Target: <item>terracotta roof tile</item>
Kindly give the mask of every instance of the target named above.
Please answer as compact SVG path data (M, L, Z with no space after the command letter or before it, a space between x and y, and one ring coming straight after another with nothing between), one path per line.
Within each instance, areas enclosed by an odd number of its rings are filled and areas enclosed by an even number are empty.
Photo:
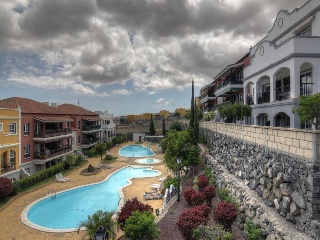
M61 112L65 114L76 115L94 116L100 117L98 116L100 115L96 113L85 109L81 107L71 104L61 104L63 105L58 105L57 107Z
M34 119L42 122L71 122L75 120L65 117L54 117L42 116L40 117L34 117Z
M11 108L15 109L19 107L19 105L21 109L21 113L30 113L49 114L61 114L61 112L56 108L43 103L38 102L34 100L26 98L14 97L10 98L0 100L0 107L5 108Z

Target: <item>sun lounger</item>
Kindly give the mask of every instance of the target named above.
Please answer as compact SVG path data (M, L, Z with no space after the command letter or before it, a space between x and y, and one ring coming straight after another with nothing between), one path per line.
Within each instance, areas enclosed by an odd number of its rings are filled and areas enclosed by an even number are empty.
M159 190L163 188L163 181L159 184L153 184L151 185L151 189L158 190Z
M150 192L152 193L148 192L144 192L144 195L143 196L144 200L149 200L158 199L162 199L162 194L157 192Z
M158 180L161 182L167 179L165 178L167 177L162 177Z
M61 182L65 182L68 180L65 179L61 179L59 175L60 174L56 174L56 181Z
M67 181L71 179L69 178L63 177L62 173L58 173L58 174L61 180L62 179L63 179Z

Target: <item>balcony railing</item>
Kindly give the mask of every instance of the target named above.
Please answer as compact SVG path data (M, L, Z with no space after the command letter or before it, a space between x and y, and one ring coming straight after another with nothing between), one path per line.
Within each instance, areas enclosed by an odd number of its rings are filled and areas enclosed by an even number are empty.
M267 92L258 93L257 96L258 104L267 103L271 102L270 101L270 91L265 91Z
M1 164L1 174L15 170L15 164L16 160L15 159L11 159L9 163L5 163Z
M250 96L247 96L247 105L253 105L254 104L253 100L253 96L252 95L248 95Z
M220 84L217 87L216 91L218 91L223 88L230 85L239 85L243 84L243 79L238 77L231 77L233 78L229 78L225 80Z
M82 127L82 131L92 131L101 129L101 125L94 125L92 126L84 126Z
M281 101L285 100L290 99L290 85L287 86L276 88L276 99L277 101Z
M46 132L41 131L39 132L40 131L36 132L35 130L34 136L37 137L47 138L59 136L71 134L72 133L71 129L67 128L65 129L48 130L44 131Z
M34 155L34 159L46 159L50 158L67 153L72 151L72 146L65 146L57 149L47 150L39 152L35 152Z
M301 83L300 86L300 96L308 96L313 95L313 87L314 83Z
M83 139L82 141L82 145L89 145L94 144L98 142L99 139L100 141L100 138L96 137L95 138L87 139Z

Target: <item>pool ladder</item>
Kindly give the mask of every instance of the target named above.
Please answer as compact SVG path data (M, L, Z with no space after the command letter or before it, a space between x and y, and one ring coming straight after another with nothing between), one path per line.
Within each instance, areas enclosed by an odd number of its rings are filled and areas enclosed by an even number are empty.
M50 197L52 198L50 199L55 199L56 197L56 192L55 192L52 190L48 190L47 196Z

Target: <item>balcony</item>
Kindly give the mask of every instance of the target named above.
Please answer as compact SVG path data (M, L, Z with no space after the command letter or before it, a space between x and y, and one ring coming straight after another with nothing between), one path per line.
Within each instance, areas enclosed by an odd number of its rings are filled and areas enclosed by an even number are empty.
M59 139L67 137L72 137L72 133L71 129L68 128L64 129L48 130L35 132L34 135L35 137L32 139L35 141L43 141L50 140Z
M290 85L287 86L276 88L275 92L276 94L276 101L281 101L290 99Z
M209 94L201 96L200 104L201 102L201 104L215 100L216 98L214 94L215 93L209 93Z
M247 96L247 105L253 105L254 104L253 100L253 96L252 95L248 95L250 96Z
M16 160L17 159L13 158L9 160L11 161L9 162L1 163L1 174L2 174L12 171L16 170L15 166Z
M235 90L239 90L243 89L243 79L238 77L233 77L225 80L220 84L218 85L216 90L215 93L216 96L220 96L232 90L235 91Z
M270 101L270 91L266 91L266 92L259 93L257 94L257 98L258 104L269 103Z
M94 145L101 139L98 137L93 137L89 139L83 139L81 144L83 148L84 147L89 147Z
M85 133L97 132L102 130L101 127L101 125L93 125L89 126L82 126L82 132Z
M35 152L34 155L34 160L51 160L57 157L63 156L64 155L70 152L72 152L72 146L63 146L63 147L55 149L47 150L39 152Z
M314 83L301 83L300 86L300 96L308 96L313 95L313 87Z

